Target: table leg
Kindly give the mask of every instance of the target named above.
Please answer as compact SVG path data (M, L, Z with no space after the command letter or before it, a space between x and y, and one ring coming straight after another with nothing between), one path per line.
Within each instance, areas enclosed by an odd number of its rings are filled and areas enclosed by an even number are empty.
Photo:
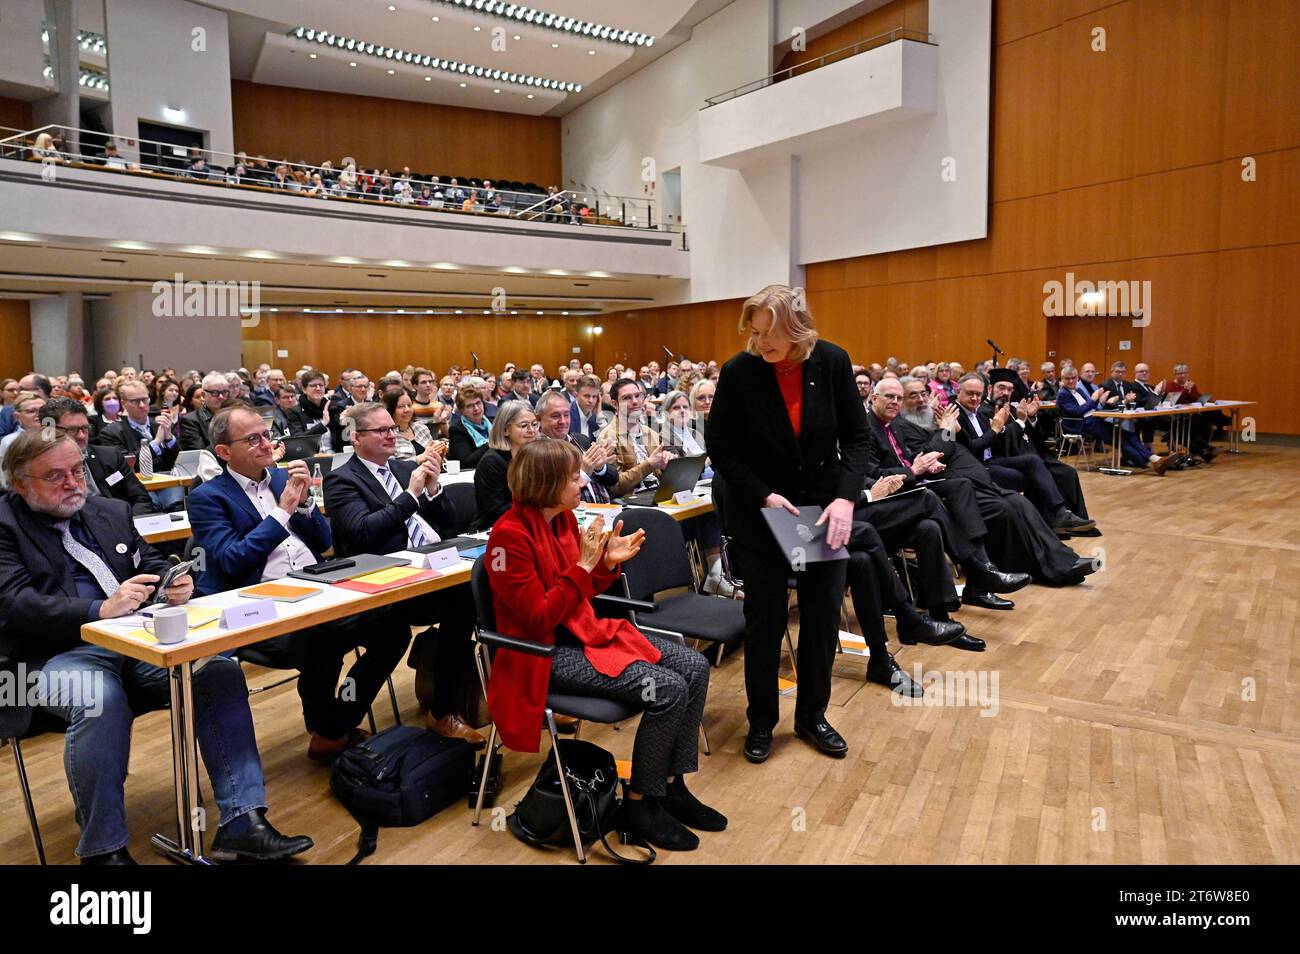
M171 728L177 835L175 841L162 834L155 834L150 842L156 851L174 861L190 864L210 864L202 855L202 836L194 824L198 807L197 741L194 731L192 682L192 664L187 662L171 669L169 673L170 707L169 715Z
M1248 453L1240 449L1240 408L1230 408L1231 421L1229 431L1229 445L1228 454L1241 455Z
M1113 428L1111 454L1111 466L1099 468L1101 472L1118 476L1130 476L1131 471L1122 467L1122 419L1117 417L1111 419Z

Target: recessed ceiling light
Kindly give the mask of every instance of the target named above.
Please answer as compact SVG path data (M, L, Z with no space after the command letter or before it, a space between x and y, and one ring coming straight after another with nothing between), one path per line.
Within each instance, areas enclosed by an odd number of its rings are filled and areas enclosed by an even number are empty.
M387 72L390 75L395 75L395 70L391 69L388 69Z
M462 82L458 85L462 88L466 88L467 84L463 82Z
M350 61L349 64L350 67L354 67L354 69L357 65L358 64L354 61Z
M481 32L481 27L477 25L473 27L474 32Z
M520 35L514 33L513 38L515 40L519 40L521 39Z
M439 17L437 16L432 16L432 18L431 18L433 22L439 22Z
M459 315L464 313L461 309L456 309L455 314Z
M342 309L340 308L336 308L335 311L337 313L341 313L342 311Z
M318 54L314 53L309 53L309 58L316 59Z
M557 43L552 43L551 46L553 49L557 49L560 45Z
M532 99L534 98L534 94L527 94L527 99L531 100Z
M396 8L395 6L391 4L387 6L387 10L390 12L395 12Z
M423 81L430 82L431 82L432 78L431 76L425 76Z
M502 91L498 88L496 88L492 91L496 94L498 94Z
M594 50L588 50L588 55L596 55L596 51Z
M367 313L374 313L374 309L373 308L369 308L365 311L367 311Z

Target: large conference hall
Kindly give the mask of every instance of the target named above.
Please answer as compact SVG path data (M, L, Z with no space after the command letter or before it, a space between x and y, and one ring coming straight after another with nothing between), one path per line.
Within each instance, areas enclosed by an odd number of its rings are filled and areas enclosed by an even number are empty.
M1300 361L1300 6L1289 0L453 0L2 0L0 30L0 862L7 866L344 866L385 866L611 868L902 866L1006 872L1026 866L1235 870L1300 863L1300 543L1291 531L1300 491L1300 405L1285 382Z

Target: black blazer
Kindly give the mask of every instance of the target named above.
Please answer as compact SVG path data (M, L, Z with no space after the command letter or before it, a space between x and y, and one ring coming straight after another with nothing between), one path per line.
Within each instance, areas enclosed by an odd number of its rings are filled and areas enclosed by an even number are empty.
M58 534L48 518L31 510L18 494L0 495L0 620L0 653L35 666L81 643L80 626L88 620L92 601L79 596ZM104 497L89 497L79 514L85 526L95 538L106 562L120 581L141 573L163 574L169 564L136 533L130 508L121 501Z
M713 408L706 425L706 441L715 472L724 481L727 500L724 516L726 531L739 540L758 542L772 539L759 513L768 494L779 493L795 504L827 505L836 498L858 501L865 480L869 439L865 410L854 383L851 363L844 349L820 339L802 368L803 382L801 434L796 438L772 365L755 355L738 353L722 367Z
M444 493L431 500L421 494L418 503L405 493L394 502L379 481L357 456L353 454L343 466L331 471L324 481L324 496L336 552L340 557L361 553L384 554L406 549L408 541L406 520L417 512L445 539L453 536L456 523L454 507L448 494ZM417 465L412 461L393 458L387 465L400 486L405 489Z
M1012 493L1000 489L993 481L988 469L958 440L947 440L941 430L928 431L905 420L900 417L891 425L896 436L914 460L918 454L930 451L939 451L943 453L942 461L946 467L943 477L963 477L984 490L1002 495Z
M960 443L968 449L977 461L983 462L985 449L991 450L994 459L1026 452L1017 447L1019 430L1010 419L1001 434L995 433L991 426L992 415L985 406L981 406L977 412L982 433L977 436L964 407L958 407L959 432L957 436Z
M487 530L512 506L513 499L507 483L507 475L512 456L511 452L489 448L479 461L474 473L474 482L477 512L470 526L472 533Z
M124 453L139 456L139 449L143 439L127 420L121 419L101 429L95 442L102 446L115 448ZM174 431L177 441L171 448L164 448L162 455L154 457L153 464L155 471L165 471L173 468L180 451L179 434ZM148 427L151 435L157 432L156 416L149 416Z
M85 462L101 494L128 503L134 515L146 515L158 512L149 494L131 469L127 467L121 451L117 448L89 444L85 454Z
M866 483L870 484L882 477L896 474L905 476L904 488L909 488L917 482L917 478L910 467L904 466L889 440L884 423L874 413L866 412L870 438L868 449L868 464L866 470ZM907 446L900 432L901 415L891 425L895 438L906 451ZM915 460L914 455L909 454L909 460Z
M480 447L475 445L474 440L460 416L456 414L448 427L449 441L448 459L459 461L464 468L471 469L476 468L483 457L489 450L489 446L486 442Z
M194 450L211 449L212 445L209 436L208 427L213 415L206 407L202 407L197 410L186 414L181 417L179 423L180 446L182 450Z

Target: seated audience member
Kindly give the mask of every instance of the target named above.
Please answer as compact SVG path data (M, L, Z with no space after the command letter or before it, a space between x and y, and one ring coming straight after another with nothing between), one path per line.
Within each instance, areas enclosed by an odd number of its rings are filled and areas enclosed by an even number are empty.
M117 449L124 455L134 458L138 468L143 447L148 447L154 473L172 469L179 454L180 448L177 436L179 413L175 410L163 410L151 418L149 413L150 401L147 388L140 382L127 382L118 388L119 399L126 413L114 423L100 428L96 438L96 444Z
M456 397L457 414L449 426L449 459L458 461L464 469L477 468L479 461L488 453L492 423L486 418L486 407L481 390L471 385L460 387Z
M420 458L433 448L435 441L428 428L423 422L415 419L411 398L400 385L385 391L383 405L393 420L397 429L394 450L392 456L402 460L409 460Z
M662 415L658 435L658 443L680 456L696 456L706 454L702 426L693 418L688 394L681 391L674 391L665 396L660 409ZM711 478L714 474L707 464L701 478Z
M453 538L456 516L452 502L438 484L443 460L432 450L420 462L396 458L398 428L390 412L378 403L365 403L348 410L353 424L353 456L324 479L325 500L338 556L365 553L388 554ZM486 741L464 719L468 709L467 691L473 669L474 602L468 586L461 585L397 603L391 609L396 619L407 625L439 624L416 637L413 651L417 669L427 677L416 681L422 687L431 671L432 695L419 701L427 710L426 726L438 734L480 745ZM405 391L396 391L406 401Z
M329 421L330 447L335 452L341 452L349 443L343 421L343 414L350 407L370 401L371 389L369 378L361 372L356 372L348 378L345 394L335 396L329 403Z
M1055 364L1050 361L1042 363L1040 367L1040 378L1036 390L1042 400L1055 400L1056 394L1060 386L1057 376Z
M582 434L594 441L607 421L601 410L601 382L594 375L579 375L575 388L575 393L570 405L570 430L576 434Z
M669 449L660 447L657 434L645 422L645 393L636 381L621 379L611 387L611 395L617 406L617 413L596 438L601 441L612 441L615 446L619 480L610 491L612 497L619 497L637 490L648 489L658 486L658 474L676 454Z
M235 406L218 411L209 426L214 453L226 464L226 471L190 492L189 510L195 543L204 549L206 567L196 586L201 595L232 590L279 578L319 561L332 544L331 529L309 494L310 477L306 463L295 460L282 469L273 465L273 441L260 415L248 407ZM298 631L256 645L281 666L300 670L297 687L310 740L307 754L315 761L327 762L363 735L356 729L378 691L406 651L411 633L384 608ZM343 659L360 646L366 650L348 672L341 697L337 691Z
M480 459L475 467L474 478L477 512L470 529L476 532L489 529L511 506L511 496L507 476L513 455L521 448L537 439L540 426L530 404L523 400L515 400L501 405L491 427L488 450Z
M1155 409L1160 403L1163 396L1150 381L1150 367L1144 362L1138 362L1134 369L1134 379L1131 383L1135 396L1137 406L1147 410ZM1142 419L1137 424L1138 435L1143 442L1149 445L1153 442L1156 429L1168 431L1170 424L1170 418L1165 416Z
M585 434L571 432L569 428L569 408L567 399L561 391L547 391L539 398L534 412L540 423L540 437L564 441L578 448L582 456L580 479L582 486L582 496L585 501L604 504L610 502L609 490L618 482L618 474L614 459L614 447L612 443L594 441Z
M461 207L463 211L470 212L474 212L478 210L479 206L478 195L477 190L471 189L469 195L462 203Z
M152 402L148 411L151 416L156 417L163 411L172 411L178 418L182 411L181 402L181 389L179 383L169 376L164 375L155 379L152 389ZM80 399L80 393L74 393L70 386L69 395ZM173 426L173 434L177 433L179 427ZM81 388L78 383L76 391L81 393Z
M9 447L15 442L21 434L40 430L42 426L41 411L47 399L39 393L31 391L21 391L12 406L14 410L14 419L18 428L0 440L0 460Z
M205 396L200 383L191 383L186 388L184 396L182 400L182 416L197 412L204 404L205 400Z
M864 408L869 415L871 411L871 400L874 384L873 380L867 371L863 370L856 373L854 379L858 394L863 403Z
M1207 462L1211 462L1217 453L1211 443L1215 427L1224 428L1230 426L1231 420L1223 411L1208 411L1192 415L1190 444L1191 452ZM1177 404L1182 405L1200 402L1203 396L1191 378L1189 365L1181 363L1174 366L1172 380L1162 380L1157 387L1158 393L1166 396L1177 395Z
M1095 528L1095 523L1073 512L1044 460L1034 453L1022 431L1007 432L1013 414L1008 404L991 413L982 406L985 385L982 377L972 371L958 382L958 441L968 448L975 457L987 467L995 482L1011 490L1023 491L1035 505L1053 530L1066 533L1078 533ZM1073 475L1077 486L1077 472L1063 464Z
M502 649L496 653L488 687L489 708L506 747L537 752L547 691L603 697L646 707L636 731L629 796L624 805L624 823L633 835L666 850L692 850L699 839L690 829L722 831L727 818L700 802L687 788L683 776L697 771L700 727L707 694L710 666L701 654L662 636L642 634L627 620L597 618L590 600L617 580L619 565L639 552L645 531L623 537L621 520L610 533L595 519L581 532L572 512L580 503L581 454L575 446L556 439L523 446L511 464L508 477L514 503L494 526L487 547L504 558L488 561L497 629L505 636L556 646L552 658L538 657ZM656 689L647 697L645 685Z
M432 372L424 368L416 368L412 374L412 384L415 390L413 398L413 406L420 408L428 408L439 402L435 392L435 378Z
M934 451L940 453L945 464L945 483L954 478L964 478L974 488L979 514L987 527L986 548L996 565L1014 572L1029 572L1036 583L1061 586L1078 584L1093 568L1093 564L1062 543L1027 497L997 485L989 471L958 439L960 406L952 403L937 413L917 381L900 382L904 389L904 408L890 426L914 460ZM1011 609L1011 602L991 597L989 603L975 603L986 608ZM951 513L961 514L964 508L954 503ZM963 602L968 602L969 589L963 592ZM1081 535L1099 535L1095 529Z
M448 407L454 407L457 390L457 384L456 377L451 374L446 374L440 381L437 399L439 403Z
M329 407L327 395L327 377L321 372L309 369L301 373L298 377L299 389L301 393L298 399L299 408L305 420L311 424L306 433L326 433L329 422Z
M510 374L511 388L501 399L499 403L499 410L507 401L526 401L530 408L544 388L534 389L534 380L528 371L517 369Z
M276 403L271 412L271 423L274 436L280 438L310 434L323 433L326 427L318 421L313 422L308 419L300 407L298 392L292 387L286 384L275 388Z
M1063 433L1083 435L1084 439L1094 446L1102 445L1108 437L1108 428L1102 420L1092 416L1091 412L1109 404L1113 406L1119 400L1113 395L1108 395L1102 388L1089 386L1082 381L1078 370L1071 364L1062 367L1060 385L1056 394L1056 405Z
M0 407L6 407L14 402L22 389L18 381L12 378L4 378L0 380Z
M956 401L956 394L955 387L952 377L952 365L947 362L941 362L936 365L934 374L928 384L928 389L930 393L937 395L940 408Z
M73 440L26 431L7 451L2 467L14 492L0 499L0 618L0 652L45 675L41 709L66 722L65 767L81 833L75 852L86 865L134 865L129 853L124 794L133 720L142 707L163 708L169 697L168 672L81 641L81 624L132 615L148 600L168 565L135 531L129 507L117 500L87 496L81 451ZM311 838L282 836L266 819L266 794L243 675L237 663L218 655L194 672L195 729L220 815L220 825L208 855L217 860L282 860L312 848ZM176 578L164 593L169 605L185 604L194 588L189 575ZM96 699L72 691L93 681Z
M716 391L716 385L713 380L706 378L699 381L690 391L690 406L698 422L697 427L697 436L704 446L704 426L711 411Z
M1120 428L1122 461L1128 465L1137 468L1151 467L1154 473L1162 477L1179 456L1174 452L1164 458L1155 453L1141 438L1133 421L1123 421ZM1111 377L1101 383L1100 390L1106 394L1105 403L1120 408L1144 409L1145 397L1140 401L1137 387L1125 378L1127 367L1125 362L1119 361L1112 364ZM1109 437L1113 441L1113 427L1108 427Z
M180 423L180 442L181 450L211 450L213 444L209 436L210 423L216 413L230 397L231 391L226 376L218 372L211 372L204 376L202 383L203 405L195 412L182 416Z
M122 415L122 406L114 385L110 384L102 388L97 388L91 407L93 411L91 422L92 426L92 439L97 439L100 430L117 422Z
M123 452L118 447L89 445L90 426L84 407L71 398L51 398L41 408L41 422L52 422L56 432L73 440L82 452L85 466L85 485L87 496L101 496L115 498L128 504L136 516L156 513L159 509L125 460Z

